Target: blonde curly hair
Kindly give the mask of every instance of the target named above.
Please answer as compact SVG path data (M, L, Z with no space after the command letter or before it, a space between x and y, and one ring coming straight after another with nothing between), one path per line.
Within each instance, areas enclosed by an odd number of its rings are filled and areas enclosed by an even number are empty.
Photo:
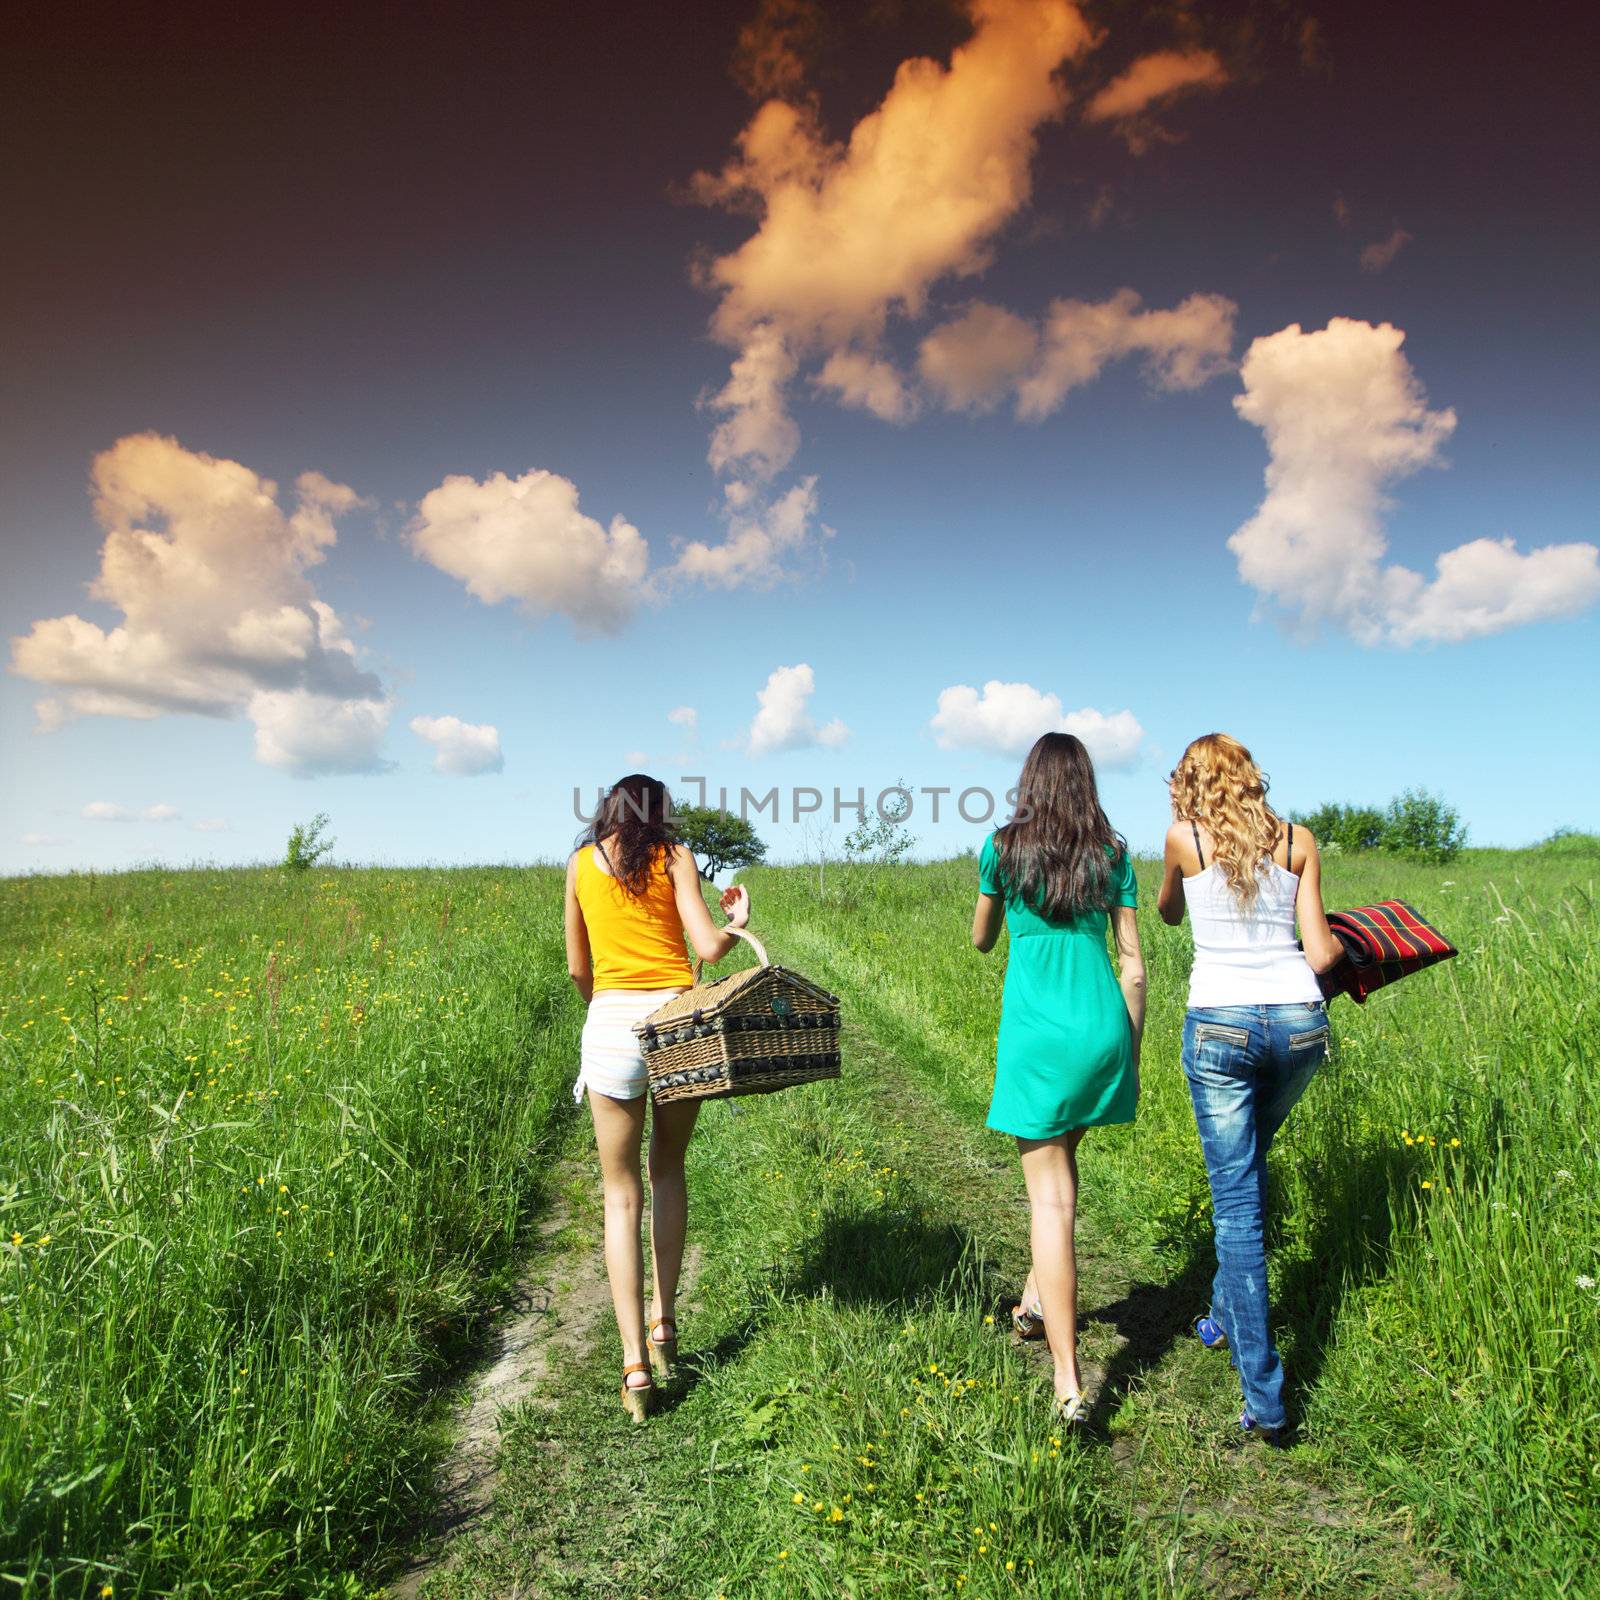
M1272 858L1283 824L1266 800L1267 780L1246 746L1225 733L1211 733L1191 741L1168 779L1175 821L1203 824L1212 838L1214 858L1239 906L1248 910L1257 897L1262 866Z

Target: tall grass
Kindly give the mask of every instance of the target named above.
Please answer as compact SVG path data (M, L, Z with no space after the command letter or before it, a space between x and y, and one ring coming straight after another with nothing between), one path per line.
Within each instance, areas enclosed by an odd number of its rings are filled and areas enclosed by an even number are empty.
M241 871L13 880L0 886L0 1053L9 1087L0 1114L0 1408L0 1568L26 1593L344 1594L340 1570L415 1504L433 1443L418 1406L516 1254L574 1052L577 1011L560 958L559 871Z
M1273 1268L1281 1341L1299 1409L1329 1463L1410 1511L1482 1593L1580 1592L1600 1525L1600 1199L1600 1026L1600 922L1594 896L1595 858L1575 850L1470 853L1440 869L1357 855L1328 863L1330 905L1400 896L1429 911L1463 951L1460 959L1377 994L1363 1009L1341 1000L1332 1008L1338 1048L1284 1132L1274 1156ZM976 881L975 863L960 860L880 871L857 867L819 892L814 872L761 868L748 875L761 923L788 962L826 977L952 1111L981 1120L990 1087L1004 961L974 954L966 939ZM1148 909L1140 915L1151 992L1139 1122L1092 1135L1083 1150L1085 1226L1120 1249L1155 1253L1174 1278L1210 1265L1206 1183L1178 1052L1191 948L1187 928L1167 930ZM1140 865L1142 903L1152 907L1158 869Z

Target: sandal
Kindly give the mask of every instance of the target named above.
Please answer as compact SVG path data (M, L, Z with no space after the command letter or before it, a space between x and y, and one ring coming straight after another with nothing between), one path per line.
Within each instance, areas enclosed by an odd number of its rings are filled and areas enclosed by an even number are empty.
M649 1347L650 1363L657 1377L664 1381L672 1378L676 1364L678 1339L675 1318L660 1318L651 1323L648 1343ZM672 1329L670 1337L663 1331L668 1328Z
M1083 1391L1077 1391L1065 1396L1057 1396L1054 1403L1054 1420L1062 1426L1082 1425L1085 1421L1088 1405L1088 1397Z
M1024 1341L1036 1341L1042 1339L1047 1335L1041 1305L1036 1299L1031 1308L1021 1303L1012 1311L1013 1330L1018 1338Z
M621 1397L623 1406L634 1422L639 1425L645 1421L654 1407L655 1395L655 1386L648 1362L638 1362L624 1365ZM644 1373L646 1382L637 1385L629 1384L628 1377L635 1373Z

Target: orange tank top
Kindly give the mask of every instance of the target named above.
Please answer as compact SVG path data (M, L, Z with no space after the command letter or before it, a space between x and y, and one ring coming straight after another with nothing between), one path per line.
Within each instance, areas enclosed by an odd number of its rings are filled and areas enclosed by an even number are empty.
M683 924L676 905L674 887L664 859L653 869L644 892L635 898L596 862L594 846L586 846L577 853L575 892L587 928L596 993L607 989L646 990L691 986L693 980L685 949Z

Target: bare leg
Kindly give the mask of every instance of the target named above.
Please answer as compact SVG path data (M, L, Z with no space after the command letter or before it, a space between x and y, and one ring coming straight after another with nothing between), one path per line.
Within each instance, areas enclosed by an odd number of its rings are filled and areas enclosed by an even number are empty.
M1077 1281L1074 1238L1077 1184L1076 1150L1085 1130L1076 1129L1052 1140L1018 1140L1031 1211L1032 1282L1043 1309L1046 1332L1055 1367L1055 1391L1059 1399L1079 1392L1082 1386L1077 1357Z
M604 1198L604 1238L606 1263L625 1366L646 1361L643 1310L643 1272L641 1230L644 1193L639 1164L646 1102L643 1096L630 1100L616 1100L590 1089L589 1100L600 1160ZM648 1378L630 1373L630 1379L643 1386Z
M1030 1271L1023 1289L1020 1304L1022 1310L1033 1311L1038 1301L1038 1292L1035 1272L1030 1266Z
M693 1100L672 1102L654 1107L647 1165L651 1188L651 1238L653 1288L651 1322L664 1318L675 1329L674 1313L685 1242L687 1203L685 1155L702 1102Z

